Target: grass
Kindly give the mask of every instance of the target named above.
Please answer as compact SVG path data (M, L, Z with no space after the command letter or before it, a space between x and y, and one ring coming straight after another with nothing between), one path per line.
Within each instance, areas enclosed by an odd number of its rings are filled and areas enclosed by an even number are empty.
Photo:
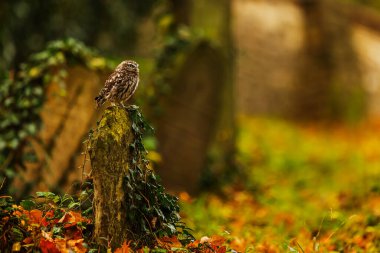
M182 195L182 206L184 221L196 231L197 236L220 234L229 238L231 247L239 251L264 252L380 252L380 136L380 125L376 122L369 122L351 126L335 125L302 125L274 119L254 118L243 117L239 120L240 126L238 141L238 161L244 168L245 177L240 184L226 187L223 197L210 194L206 194L190 200L186 195Z

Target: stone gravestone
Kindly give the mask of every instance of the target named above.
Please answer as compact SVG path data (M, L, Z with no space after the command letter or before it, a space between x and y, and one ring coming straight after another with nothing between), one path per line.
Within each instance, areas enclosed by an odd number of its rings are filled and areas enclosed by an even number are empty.
M24 183L16 182L20 190L24 195L36 191L45 191L59 189L70 190L74 181L81 179L82 170L77 168L83 164L84 156L80 154L83 150L83 141L87 138L88 130L95 124L98 112L95 109L94 97L98 94L99 90L103 85L106 76L78 66L68 69L68 73L65 83L65 87L62 87L57 83L52 82L46 86L46 99L41 112L41 117L43 126L38 136L38 141L32 141L32 144L36 150L39 162L27 164L27 169L24 173L23 177L27 180L25 187L20 187Z
M198 189L201 175L206 163L208 152L215 138L222 109L221 103L224 88L226 83L225 64L220 52L212 47L207 42L201 42L187 55L182 65L173 79L171 85L171 93L162 101L163 113L156 124L156 131L159 142L159 150L162 156L162 162L159 167L159 174L162 178L163 184L171 190L176 191L187 191L193 193Z

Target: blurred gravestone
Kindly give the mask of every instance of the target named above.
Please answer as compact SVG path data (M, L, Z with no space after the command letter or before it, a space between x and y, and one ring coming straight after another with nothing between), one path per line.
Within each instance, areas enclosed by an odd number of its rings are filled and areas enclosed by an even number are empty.
M234 4L234 36L237 46L237 108L240 113L256 115L273 115L283 117L311 120L357 120L368 112L372 114L378 110L376 93L380 93L378 88L374 89L377 85L377 50L373 39L380 29L380 15L357 5L350 4L345 1L313 0L280 0L272 1L250 0L236 0Z
M177 27L186 26L202 35L196 39L192 40L192 45L181 57L177 57L175 64L175 70L171 69L174 74L170 79L170 93L159 99L161 103L163 114L155 120L159 145L159 150L162 155L162 162L158 169L164 185L171 191L187 191L191 193L195 193L200 190L201 182L203 186L212 187L225 179L233 169L233 156L235 148L234 109L232 76L233 76L232 44L230 32L231 1L227 0L189 1L179 1L171 0L171 13Z
M41 116L43 124L42 128L37 138L39 141L32 141L32 144L36 150L39 161L38 163L28 164L27 169L23 176L26 181L26 185L20 192L27 194L31 192L45 190L70 190L74 181L81 179L82 170L77 168L83 164L84 156L80 154L83 150L83 141L87 138L88 130L95 124L98 112L95 109L94 98L104 84L105 76L98 73L79 66L68 68L68 74L66 79L64 88L57 83L53 82L46 86L46 100L41 111ZM89 167L88 162L85 169Z
M205 165L207 154L212 140L215 133L216 123L221 112L221 98L222 87L226 77L224 73L225 69L222 58L219 51L213 48L207 43L203 42L196 46L189 54L171 84L171 94L165 98L162 106L164 113L159 119L157 125L157 134L160 145L160 149L163 159L159 172L164 184L170 189L175 191L184 190L192 192L196 191L198 187L202 169Z
M299 72L299 82L296 83L295 96L295 114L297 118L306 119L329 119L354 120L362 117L365 107L365 97L357 53L354 48L352 37L352 29L349 20L349 14L350 10L346 7L336 3L326 0L312 0L303 2L299 5L304 15L305 28L304 35L304 51Z

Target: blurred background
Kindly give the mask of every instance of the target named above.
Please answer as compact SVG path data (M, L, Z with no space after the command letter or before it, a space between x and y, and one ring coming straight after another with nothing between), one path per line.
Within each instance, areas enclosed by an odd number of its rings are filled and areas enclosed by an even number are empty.
M220 1L122 1L29 1L19 0L0 2L1 67L11 80L17 80L18 72L27 72L29 79L40 81L43 91L33 119L22 118L12 121L12 112L21 110L9 102L9 94L2 97L4 116L11 123L4 123L3 129L16 132L3 136L3 178L7 173L22 185L24 181L29 181L28 192L35 187L65 189L81 176L82 171L75 168L82 164L83 140L99 115L94 109L92 98L96 95L110 71L123 59L134 59L140 63L142 82L135 99L156 129L156 138L147 138L148 148L153 150L151 156L166 186L173 191L197 192L204 186L212 187L241 173L236 158L239 121L242 116L273 117L299 122L323 122L351 124L378 118L380 113L379 98L380 62L378 58L380 19L377 1L316 1L310 0L288 1L275 0L269 1L250 0ZM26 171L21 161L29 142L33 142L41 165L29 164ZM52 75L57 79L44 80L43 75ZM62 40L60 44L48 45L51 40ZM36 171L41 179L31 180ZM19 172L26 173L22 179L15 175ZM20 134L19 129L34 130ZM41 56L29 57L39 51ZM31 81L23 79L24 85ZM59 52L64 56L62 61Z
M378 205L380 186L380 121L380 3L376 0L146 0L114 0L52 1L2 0L0 4L0 61L2 81L0 95L1 116L0 135L2 193L24 197L38 190L70 192L90 168L85 152L89 130L95 125L101 114L95 107L93 99L114 67L123 59L133 59L140 63L140 86L133 102L139 106L156 131L154 136L148 136L145 141L152 163L167 189L182 196L187 221L202 232L216 233L225 230L255 237L262 245L273 232L264 229L271 225L280 226L291 239L302 230L305 244L312 244L311 238L336 228L356 210L365 210L365 217L371 226L379 226L380 216ZM222 200L202 195L207 189L223 195ZM326 224L320 221L330 209L332 219ZM236 247L247 244L249 240L240 239ZM254 219L244 214L253 211L258 214ZM320 218L311 219L304 210ZM210 225L210 216L217 222ZM198 195L197 201L190 197ZM246 210L245 204L253 209ZM196 214L190 217L186 213Z
M1 66L9 80L17 80L24 70L30 78L23 78L24 86L32 79L45 83L34 119L19 118L12 121L12 113L21 110L8 101L12 88L5 88L2 96L4 119L11 121L3 124L3 129L12 131L17 143L6 132L1 143L4 150L3 178L7 173L17 179L7 168L13 164L25 167L20 161L28 143L33 141L38 154L37 160L44 161L38 166L30 164L26 166L41 172L44 167L51 171L32 184L40 183L46 187L62 187L75 181L80 173L74 168L81 163L82 142L99 115L94 109L92 100L115 65L127 58L134 59L140 63L142 83L134 102L142 108L148 119L156 128L156 138L147 138L148 148L154 149L152 157L169 190L196 192L203 186L212 186L240 172L236 159L239 119L245 116L281 118L295 122L336 123L352 124L368 120L376 120L380 114L379 97L380 62L378 58L380 19L377 1L323 1L303 0L295 1L277 0L267 1L251 0L219 1L122 1L31 1L18 0L0 2ZM25 119L37 125L31 131L19 134L18 129L28 129ZM58 78L46 81L42 77L47 73ZM48 46L51 40L63 40L55 44ZM29 181L29 175L19 181ZM26 173L24 168L16 171ZM39 52L39 56L29 57Z

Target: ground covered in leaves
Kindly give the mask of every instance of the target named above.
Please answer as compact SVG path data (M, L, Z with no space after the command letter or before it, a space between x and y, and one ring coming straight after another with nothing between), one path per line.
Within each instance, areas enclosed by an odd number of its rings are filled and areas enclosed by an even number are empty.
M278 120L243 118L240 121L239 145L239 162L243 169L244 178L238 186L228 186L222 194L205 194L197 198L192 198L185 193L181 194L182 204L182 214L187 225L193 228L196 237L214 234L224 235L230 247L237 251L264 252L380 252L380 123L374 122L347 126L337 125L301 125Z
M177 237L168 237L158 238L154 249L142 248L138 252L205 252L209 253L246 252L380 252L380 137L380 122L370 122L353 125L303 125L270 119L241 118L238 140L238 163L240 170L240 180L227 186L217 194L208 193L194 198L185 193L180 193L182 221L193 230L194 240L184 243ZM16 204L9 196L0 196L0 205L2 209L0 220L0 245L11 245L14 252L86 252L98 252L99 248L91 243L92 219L88 213L92 210L91 204L84 205L92 193L84 190L84 196L79 196L79 201L70 196L58 196L51 193L37 193L37 198ZM126 242L117 249L108 248L101 252L132 252L130 242Z

